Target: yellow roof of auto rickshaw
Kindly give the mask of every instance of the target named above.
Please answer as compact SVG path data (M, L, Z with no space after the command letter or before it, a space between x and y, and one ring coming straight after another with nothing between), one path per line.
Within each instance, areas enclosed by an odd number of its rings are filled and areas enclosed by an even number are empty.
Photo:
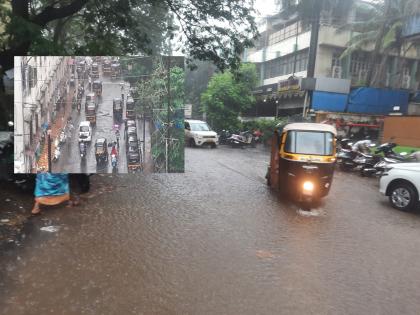
M338 135L335 127L331 125L327 124L317 123L291 123L286 125L283 129L283 131L295 130L310 131L319 131L330 132L334 134L334 135Z

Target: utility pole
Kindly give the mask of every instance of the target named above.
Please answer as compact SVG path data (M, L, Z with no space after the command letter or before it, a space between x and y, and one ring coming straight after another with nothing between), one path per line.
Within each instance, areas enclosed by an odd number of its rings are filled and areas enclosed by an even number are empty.
M168 66L167 77L168 83L167 81L168 89L168 93L167 112L167 122L166 151L166 173L169 173L170 170L169 165L169 160L168 156L169 152L170 130L170 105L171 95L170 76L171 58L170 54L171 52L169 50L168 61Z
M324 1L314 1L314 9L311 24L311 32L309 52L308 61L307 74L307 78L314 78L315 72L316 59L318 42L319 31L320 25L320 17L323 4ZM312 96L313 91L306 91L303 114L304 118L306 115L306 109L311 110Z
M47 143L48 165L48 171L50 174L52 170L51 155L51 129L48 129L47 132Z
M143 166L144 164L146 159L145 150L145 140L146 130L145 126L146 122L146 103L144 103L143 106Z

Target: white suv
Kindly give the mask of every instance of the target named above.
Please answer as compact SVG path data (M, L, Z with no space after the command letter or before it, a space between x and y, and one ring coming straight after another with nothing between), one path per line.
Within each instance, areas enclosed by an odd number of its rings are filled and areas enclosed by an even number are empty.
M79 130L79 142L91 142L92 136L92 131L91 126L89 121L83 121L80 123Z
M390 165L390 168L385 170L380 179L380 192L385 195L389 196L389 200L393 207L403 211L415 208L419 204L420 198L420 163L398 163Z
M198 120L185 120L185 140L188 145L192 147L196 146L211 145L212 148L216 148L218 144L218 136L216 132L212 131L206 122Z

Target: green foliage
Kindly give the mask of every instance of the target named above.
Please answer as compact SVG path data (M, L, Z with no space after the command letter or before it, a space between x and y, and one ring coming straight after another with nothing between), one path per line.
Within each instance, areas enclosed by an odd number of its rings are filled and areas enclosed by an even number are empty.
M217 130L228 129L235 129L239 127L240 123L238 117L242 112L250 108L255 103L255 99L252 93L257 83L257 74L255 64L243 64L238 71L235 76L230 72L226 72L213 76L208 85L207 90L201 95L201 102L208 118L209 123Z
M148 112L152 114L152 122L156 129L152 136L152 156L154 163L155 171L160 172L165 172L166 152L166 141L167 133L163 132L168 121L168 92L167 70L161 58L158 57L153 59L153 67L149 77L138 81L137 86L139 101L137 106L137 110L141 110L143 113ZM184 88L185 74L183 68L176 67L171 67L170 76L171 95L170 102L169 119L170 123L169 132L170 138L168 151L169 172L184 172L184 131L183 124Z
M212 76L216 70L216 67L209 62L204 62L196 61L195 63L197 67L194 70L188 69L187 70L185 86L186 99L186 103L192 104L192 117L199 118L201 111L201 95L207 88L207 86Z
M386 65L386 59L391 54L400 54L403 46L408 41L402 37L402 27L406 20L407 16L420 12L419 0L385 0L380 2L355 2L357 12L359 16L358 20L345 24L340 27L339 32L345 30L350 30L355 33L348 43L348 48L342 53L341 58L347 57L354 51L362 49L367 46L376 46L373 52L373 56L381 59L382 66ZM384 76L386 72L381 68L375 80L372 80L374 69L372 65L369 70L368 79L365 83L368 85L372 85L376 86L381 84L385 81Z
M189 56L188 64L194 59L211 61L221 69L236 68L240 65L240 55L246 47L251 47L258 33L254 17L253 0L210 0L206 1L184 0L73 0L63 1L41 0L32 0L13 1L9 4L1 0L0 5L10 5L12 9L2 10L1 17L6 25L6 32L0 35L0 44L3 50L0 57L8 57L7 62L1 58L3 68L8 69L12 63L11 56L32 53L43 55L52 52L63 55L117 55L136 54L155 55L162 52L168 38L173 38L178 25L179 27L178 39L184 48L182 52Z

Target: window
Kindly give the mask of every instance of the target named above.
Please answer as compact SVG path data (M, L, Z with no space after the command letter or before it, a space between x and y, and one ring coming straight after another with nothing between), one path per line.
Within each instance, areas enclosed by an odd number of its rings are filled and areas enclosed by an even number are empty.
M28 66L29 87L30 88L32 88L36 85L37 81L37 68L30 66Z
M23 63L21 67L22 83L22 88L24 92L26 89L27 80L26 75L26 65L24 64Z
M303 32L307 31L307 28L304 29L301 22L295 22L295 23L285 26L281 29L269 35L269 38L268 45L272 45L290 37L295 36Z
M191 123L191 131L210 131L210 129L206 123Z
M330 133L319 132L309 131L289 131L287 134L285 146L285 151L289 153L305 154L326 155L331 155L333 152L333 135Z
M308 49L302 51L296 52L296 66L295 63L295 53L285 56L271 60L266 63L266 69L264 78L266 79L284 75L292 74L295 67L295 72L305 71L307 69L308 57Z

